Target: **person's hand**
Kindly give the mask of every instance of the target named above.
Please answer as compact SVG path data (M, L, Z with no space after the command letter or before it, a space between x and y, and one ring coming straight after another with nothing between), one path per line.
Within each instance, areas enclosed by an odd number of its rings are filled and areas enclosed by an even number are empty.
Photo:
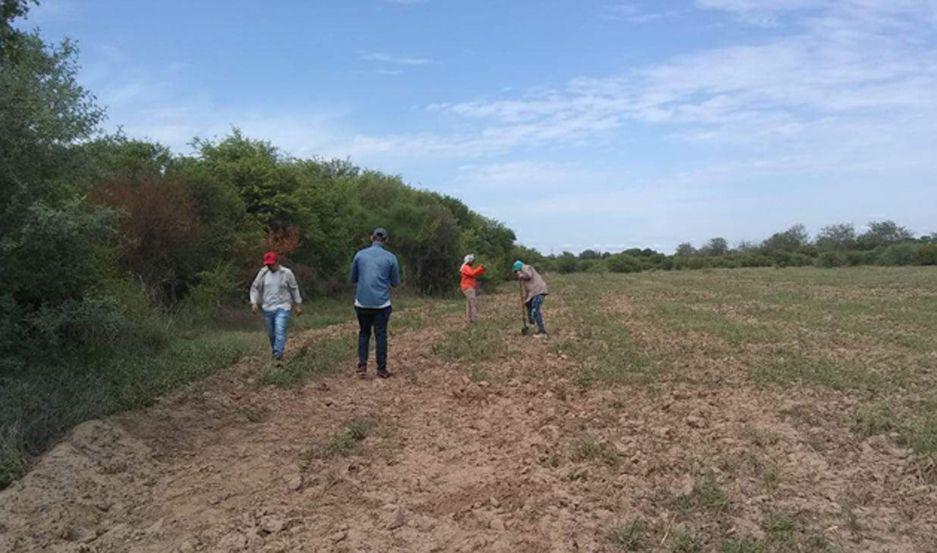
M296 305L295 308L295 314L298 316L303 314L303 309L301 305Z
M259 311L258 305L256 304L251 304L251 310L253 314L257 314Z

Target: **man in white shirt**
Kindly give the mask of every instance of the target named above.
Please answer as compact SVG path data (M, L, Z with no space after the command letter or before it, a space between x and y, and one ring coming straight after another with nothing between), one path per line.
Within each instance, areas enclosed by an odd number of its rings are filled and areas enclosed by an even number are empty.
M276 252L271 251L264 254L264 266L258 273L252 284L250 291L251 309L256 314L262 308L273 357L277 362L282 361L287 337L287 330L291 312L295 311L296 315L302 314L302 299L295 276L291 270L279 265Z

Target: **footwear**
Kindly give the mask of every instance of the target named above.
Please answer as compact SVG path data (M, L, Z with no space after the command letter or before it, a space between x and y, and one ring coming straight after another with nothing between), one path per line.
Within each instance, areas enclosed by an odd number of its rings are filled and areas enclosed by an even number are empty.
M378 370L376 375L380 378L384 379L389 378L393 376L393 373L390 372L386 370Z
M360 378L365 378L367 369L366 365L358 365L356 369L356 375Z
M545 332L539 331L534 334L535 339L536 338L544 338L548 337L548 334Z

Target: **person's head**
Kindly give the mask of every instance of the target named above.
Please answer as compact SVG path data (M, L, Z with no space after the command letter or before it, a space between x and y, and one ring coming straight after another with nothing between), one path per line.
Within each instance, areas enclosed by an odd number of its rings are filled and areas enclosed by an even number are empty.
M371 237L372 242L386 243L389 237L387 230L381 227L378 227L372 232Z
M521 260L516 260L513 265L513 271L516 272L523 270L524 264Z
M278 257L276 252L272 251L269 251L264 254L263 258L263 262L266 267L272 271L277 271L279 268Z
M475 260L475 256L472 254L467 254L464 258L464 264L468 265L472 265L473 264Z

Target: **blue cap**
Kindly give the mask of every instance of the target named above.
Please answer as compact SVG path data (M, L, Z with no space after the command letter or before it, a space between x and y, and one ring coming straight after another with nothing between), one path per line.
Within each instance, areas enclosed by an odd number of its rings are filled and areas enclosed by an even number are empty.
M518 271L522 270L524 265L522 261L520 260L516 260L513 265L513 269L514 271Z

